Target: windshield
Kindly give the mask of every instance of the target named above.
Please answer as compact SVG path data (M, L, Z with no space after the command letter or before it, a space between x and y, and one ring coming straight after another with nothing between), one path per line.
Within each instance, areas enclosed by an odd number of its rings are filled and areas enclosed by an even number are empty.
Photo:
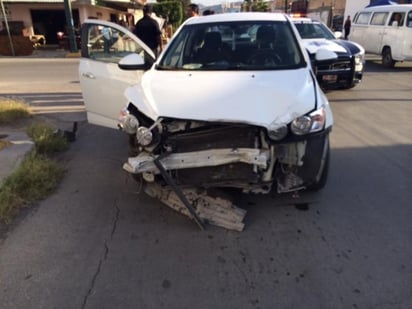
M293 31L288 22L260 21L243 21L237 22L206 23L184 26L169 45L156 69L181 70L262 70L285 69L295 69L306 65L305 61L300 49Z
M299 23L298 21L295 25L302 39L317 39L321 38L328 39L336 39L332 32L325 26L323 24L319 23Z

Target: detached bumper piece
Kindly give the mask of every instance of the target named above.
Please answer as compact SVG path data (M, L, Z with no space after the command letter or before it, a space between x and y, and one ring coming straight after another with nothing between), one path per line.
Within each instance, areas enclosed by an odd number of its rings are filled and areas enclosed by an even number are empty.
M196 213L196 216L201 219L202 225L206 222L210 224L230 230L239 231L243 231L244 227L243 221L246 214L246 210L239 208L232 204L232 202L227 199L209 196L205 191L199 193L197 189L193 188L182 188L180 190L191 205ZM180 197L178 195L176 191L169 186L162 186L157 183L145 183L145 193L154 198L156 198L166 205L180 213L196 220Z

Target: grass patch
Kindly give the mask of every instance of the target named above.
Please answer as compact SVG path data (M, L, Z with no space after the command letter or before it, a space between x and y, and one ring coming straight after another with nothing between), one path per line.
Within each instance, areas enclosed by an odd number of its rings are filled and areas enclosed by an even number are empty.
M28 106L22 101L6 98L0 97L0 125L5 124L10 124L18 120L31 117L31 114Z
M12 175L7 178L0 189L0 222L9 223L14 216L18 213L19 209L29 204L43 199L49 195L56 188L63 176L65 171L57 162L43 155L32 152L27 156L19 167Z
M56 133L57 131L49 125L41 122L33 123L26 128L27 133L32 139L35 145L34 150L27 155L17 169L1 184L0 191L0 223L10 223L14 216L18 213L21 208L43 199L56 189L65 173L65 169L53 157L54 154L68 149L68 140L61 135ZM6 109L4 102L0 100L0 119L7 119L9 122L12 118L16 121L28 115L24 112L20 113L16 112L18 103L8 105L13 112ZM10 147L14 146L4 145Z
M34 123L29 125L27 129L27 133L32 139L34 141L36 152L40 154L44 154L49 155L66 150L67 150L68 146L68 141L59 134L57 133L55 129L44 123Z

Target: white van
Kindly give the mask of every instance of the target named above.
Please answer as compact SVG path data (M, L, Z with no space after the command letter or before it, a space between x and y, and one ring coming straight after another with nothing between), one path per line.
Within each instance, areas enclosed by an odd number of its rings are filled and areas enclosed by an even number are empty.
M382 54L382 64L387 67L393 67L397 61L412 61L412 5L406 4L402 5L388 5L368 7L356 13L353 19L350 36L350 40L358 43L363 46L367 53Z

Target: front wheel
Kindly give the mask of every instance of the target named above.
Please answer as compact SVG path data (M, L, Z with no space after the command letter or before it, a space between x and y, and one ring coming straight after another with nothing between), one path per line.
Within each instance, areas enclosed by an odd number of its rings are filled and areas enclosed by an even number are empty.
M393 68L395 64L396 61L393 60L391 53L391 49L388 47L387 47L383 50L382 55L382 62L383 66L389 68Z

